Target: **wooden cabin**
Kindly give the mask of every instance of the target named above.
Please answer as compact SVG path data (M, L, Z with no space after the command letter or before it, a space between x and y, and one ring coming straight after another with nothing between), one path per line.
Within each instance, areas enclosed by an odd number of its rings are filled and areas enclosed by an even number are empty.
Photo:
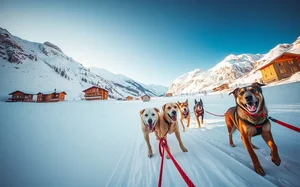
M149 102L150 100L150 96L149 95L145 95L141 97L142 101L145 102Z
M166 93L166 97L172 97L174 95L171 93Z
M286 52L282 54L266 62L265 61L263 66L256 68L261 71L262 76L262 80L264 83L268 83L280 80L286 78L290 77L295 73L300 71L300 54L295 54Z
M95 86L93 86L87 89L82 91L83 92L86 94L84 96L86 100L107 100L108 98L108 90Z
M35 102L55 102L64 101L65 99L65 95L67 95L67 93L63 91L56 91L56 90L55 88L54 92L43 92L43 93L41 92L37 93L37 101Z
M220 91L224 90L229 89L229 84L225 83L225 84L220 85L217 87L213 88L213 92Z
M34 102L33 98L33 94L34 95L36 94L23 92L18 90L16 91L11 93L8 95L12 95L13 96L6 101L8 102Z
M133 97L132 96L128 96L127 95L126 100L133 100Z

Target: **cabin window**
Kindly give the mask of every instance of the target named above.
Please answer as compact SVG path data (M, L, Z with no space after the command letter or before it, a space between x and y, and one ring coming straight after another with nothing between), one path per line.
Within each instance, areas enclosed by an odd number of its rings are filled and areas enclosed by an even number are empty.
M293 70L292 73L293 71L296 72L298 71L298 68L296 67L292 67Z
M282 74L286 73L286 70L285 69L281 69L278 71Z
M278 63L278 66L282 66L281 65L278 61L277 65Z
M293 64L295 63L291 60L292 61L288 61L288 64Z

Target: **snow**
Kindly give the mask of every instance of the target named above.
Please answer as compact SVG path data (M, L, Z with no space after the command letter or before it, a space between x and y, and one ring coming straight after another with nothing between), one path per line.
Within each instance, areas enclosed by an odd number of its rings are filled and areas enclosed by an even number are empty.
M0 102L0 110L1 114L0 123L0 186L114 186L157 186L161 158L158 152L158 142L153 134L149 137L155 155L148 159L146 145L141 131L139 111L144 108L155 107L161 109L162 105L168 102L184 101L189 98L189 108L193 109L194 99L202 98L206 110L218 114L222 114L230 107L235 105L234 97L224 94L213 94L192 96L160 98L152 98L150 102L109 100L105 101L68 101L56 103L10 103ZM276 124L272 122L272 133L282 161L280 166L275 166L270 159L270 150L266 144L260 136L252 138L252 142L261 149L255 151L262 166L266 173L265 177L260 176L253 171L253 166L249 156L243 145L238 131L232 136L236 145L235 149L229 146L227 129L223 118L205 114L203 128L197 128L195 118L192 113L191 127L185 132L181 132L182 142L188 150L186 154L180 150L174 134L168 136L168 142L171 152L181 167L196 186L283 186L287 187L299 186L300 160L300 137L298 133ZM300 82L288 84L262 88L270 116L300 128L300 101L298 95L300 88ZM162 186L187 186L170 160L165 160Z
M27 41L12 35L7 30L0 28L0 34L7 34L8 36L3 37L10 45L0 41L0 83L1 87L0 94L0 100L7 100L7 94L17 90L31 90L31 92L40 92L57 89L63 90L69 95L65 98L68 100L75 100L81 97L81 91L93 85L101 86L109 91L109 97L114 98L124 98L128 95L137 96L148 94L152 96L161 95L167 91L167 87L156 85L143 85L123 75L117 75L102 69L95 73L92 72L81 64L65 54L63 52L59 47L49 42L42 43L38 43ZM8 51L13 51L17 53L22 64L11 63L4 59L4 58L8 59ZM105 76L103 77L99 76L98 74Z

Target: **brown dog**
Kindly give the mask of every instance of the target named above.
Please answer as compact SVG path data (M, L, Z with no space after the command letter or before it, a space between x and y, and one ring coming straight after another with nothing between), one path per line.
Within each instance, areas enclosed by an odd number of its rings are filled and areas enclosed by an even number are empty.
M148 149L148 157L151 158L153 154L149 139L149 134L155 131L160 132L159 124L160 120L159 113L159 109L155 108L147 108L140 111L141 124L141 128L144 135L144 138L146 142ZM159 138L156 132L156 138L159 139Z
M159 126L160 132L160 137L164 137L166 140L168 132L170 134L175 133L175 135L179 143L179 145L182 151L184 152L188 152L188 151L184 146L181 139L180 134L177 118L178 109L178 105L175 103L166 103L166 104L162 106L162 111L160 114L160 121ZM170 158L168 154L166 158ZM170 151L169 147L168 148Z
M182 128L183 132L185 132L185 127L183 123L184 118L185 119L187 123L187 127L189 127L190 123L190 112L188 103L188 99L186 99L186 101L181 103L181 102L178 101L177 103L179 107L180 115L180 120L183 130Z
M243 143L249 154L254 165L254 169L257 173L261 175L266 175L253 149L256 149L257 147L251 143L251 137L261 134L264 140L270 148L271 154L271 159L275 165L279 166L281 162L278 152L277 147L273 139L271 132L271 126L270 122L267 117L268 115L263 96L261 87L262 85L258 83L253 83L252 85L245 87L241 88L237 88L229 94L233 93L236 101L236 106L228 109L225 115L225 119L227 126L229 134L229 142L230 146L234 147L235 146L232 139L232 134L237 128L240 132Z

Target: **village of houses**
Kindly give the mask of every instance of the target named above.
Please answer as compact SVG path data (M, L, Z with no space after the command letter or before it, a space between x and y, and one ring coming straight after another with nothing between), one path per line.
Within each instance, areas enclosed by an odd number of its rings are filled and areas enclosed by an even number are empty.
M260 81L261 82L266 84L285 79L290 77L296 73L300 71L300 54L295 54L286 52L266 62L262 66L255 68L261 71L262 77ZM64 101L67 94L65 91L57 91L55 88L53 92L42 92L36 93L26 92L18 90L8 94L11 95L11 98L8 98L7 102L38 102L36 103L45 102L55 102ZM108 100L108 90L95 86L93 86L82 91L85 94L83 99L88 100ZM125 100L129 101L132 100L141 100L145 102L150 101L151 97L148 95L143 95L143 96L135 98L131 96L127 96ZM225 83L213 88L213 92L229 89L229 84ZM170 97L174 95L171 93L166 93L165 96ZM36 100L34 100L34 95L36 95Z

